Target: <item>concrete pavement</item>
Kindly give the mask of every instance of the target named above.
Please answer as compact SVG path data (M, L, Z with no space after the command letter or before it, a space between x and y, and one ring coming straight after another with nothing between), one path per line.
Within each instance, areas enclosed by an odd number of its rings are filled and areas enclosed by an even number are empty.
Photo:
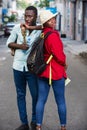
M83 52L86 52L87 54L87 43L83 42L85 41L81 41L71 40L66 38L62 38L62 42L63 41L65 47L67 47L67 50L72 53L76 55L78 55Z
M87 65L82 64L79 59L77 61L77 58L72 59L73 57L73 55L69 53L67 53L68 55L68 60L69 66L68 71L71 82L66 88L67 107L68 111L67 130L85 130L87 129L86 116L87 118L86 111L87 106L86 104L87 100L86 99L87 82L86 77L87 73ZM0 61L0 130L13 130L20 125L16 102L16 94L13 78L12 72L13 73L11 68L12 64L13 58L8 51L6 46L4 46L6 43L6 38L2 38L4 37L0 38L0 57L2 57L2 58ZM57 112L57 110L53 93L52 88L51 90L48 99L45 109L44 115L43 126L43 130L60 130L60 126L58 117ZM32 111L31 104L32 102L31 97L29 93L29 91L27 91L27 104L28 118L30 122L31 120L31 109ZM69 48L69 43L70 45L74 46L75 43L75 46L77 42L78 41L74 41L74 44L72 40L64 39L63 39L63 41L65 48L63 49L67 49L71 52L71 48ZM73 54L75 52L73 51L72 51ZM3 58L4 56L6 59ZM72 48L75 49L75 47ZM82 41L81 43L82 46ZM77 45L78 47L80 44L79 45ZM2 42L3 40L3 44Z

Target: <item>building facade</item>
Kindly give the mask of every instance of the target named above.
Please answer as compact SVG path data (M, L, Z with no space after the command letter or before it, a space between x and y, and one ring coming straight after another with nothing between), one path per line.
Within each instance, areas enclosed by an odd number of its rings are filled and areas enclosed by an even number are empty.
M71 1L66 1L66 12L67 10L66 15L66 30L65 28L67 36L68 37L72 39L81 40L85 40L83 41L87 40L87 1L85 0L69 0Z
M87 0L55 0L58 10L59 9L61 4L61 10L62 10L61 12L62 16L61 23L62 27L61 28L61 33L65 33L68 38L78 40L78 41L82 40L86 41L87 39Z
M65 34L68 38L78 40L78 41L82 40L87 41L87 0L49 0L50 2L50 6L53 7L55 6L57 9L59 13L60 11L60 22L58 17L57 26L57 27L61 33L61 34ZM0 0L0 18L0 20L2 16L1 16L2 11L1 11L2 9L6 9L10 10L11 7L14 10L16 10L16 0Z

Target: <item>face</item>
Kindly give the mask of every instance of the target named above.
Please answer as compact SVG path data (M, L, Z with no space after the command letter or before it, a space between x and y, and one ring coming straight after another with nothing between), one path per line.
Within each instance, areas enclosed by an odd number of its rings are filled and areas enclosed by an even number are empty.
M56 17L54 17L52 18L45 23L46 28L47 27L50 27L54 29L55 29L56 25Z
M36 16L33 10L25 10L25 16L24 14L25 23L30 26L34 25L34 24L36 21Z

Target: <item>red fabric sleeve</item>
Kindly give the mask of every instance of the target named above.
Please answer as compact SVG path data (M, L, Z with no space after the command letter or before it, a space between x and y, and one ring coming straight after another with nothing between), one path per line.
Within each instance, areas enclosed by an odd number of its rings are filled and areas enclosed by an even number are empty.
M48 38L48 42L49 40L48 45L50 50L54 57L54 58L56 61L57 62L62 65L65 66L66 61L66 57L63 50L63 44L58 33L52 33Z

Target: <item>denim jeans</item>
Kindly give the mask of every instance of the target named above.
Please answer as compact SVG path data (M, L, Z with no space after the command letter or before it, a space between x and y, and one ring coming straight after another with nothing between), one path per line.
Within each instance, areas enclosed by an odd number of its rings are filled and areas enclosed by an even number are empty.
M35 75L25 71L25 69L23 72L19 71L13 69L14 79L15 84L16 88L17 96L17 102L19 113L20 119L23 125L24 124L28 124L27 114L26 103L26 87L28 82L28 86L30 90L30 92L32 99L32 121L35 122L36 122L36 107L37 99L38 93L37 95L38 90L37 77Z
M61 126L65 126L66 124L66 110L65 95L65 79L63 78L59 80L53 80L52 82L52 86L54 94L55 99L57 106L59 117ZM38 99L36 107L36 119L37 125L41 125L42 123L44 111L45 104L47 100L50 88L50 87L48 83L48 79L44 78L38 78Z

